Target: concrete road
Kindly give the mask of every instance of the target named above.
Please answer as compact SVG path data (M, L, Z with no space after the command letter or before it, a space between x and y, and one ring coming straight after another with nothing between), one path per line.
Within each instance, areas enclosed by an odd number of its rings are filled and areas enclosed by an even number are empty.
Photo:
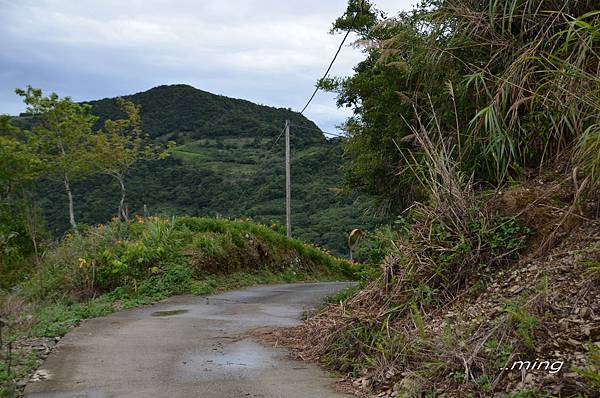
M286 284L257 287L211 296L177 296L155 305L116 313L112 315L87 321L64 337L55 350L42 365L35 378L46 379L28 383L25 392L26 397L34 398L175 397L229 398L250 397L273 398L339 398L348 396L331 390L333 379L314 365L287 360L285 350L267 348L250 339L239 340L237 336L253 328L268 326L291 326L299 323L298 319L303 311L318 304L325 296L345 287L347 283L318 283L314 284Z

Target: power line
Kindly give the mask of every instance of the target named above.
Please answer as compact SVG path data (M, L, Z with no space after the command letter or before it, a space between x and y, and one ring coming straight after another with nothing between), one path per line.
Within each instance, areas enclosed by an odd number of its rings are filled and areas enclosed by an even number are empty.
M306 129L319 131L320 133L335 137L346 138L342 135L333 133L324 133L322 130L298 125L292 125L287 119L285 125L285 126L277 137L270 149L266 152L268 153L272 152L281 137L285 132L286 136L285 144L286 186L286 228L287 236L291 238L291 193L290 144L290 127L293 126ZM360 6L360 10L355 13L351 22L338 48L325 73L321 79L321 81L327 77L345 42L353 28L359 14L362 14L364 4L364 0L361 0ZM299 114L302 115L314 98L319 89L318 83L313 93ZM258 168L253 175L254 179L258 174ZM244 188L244 197L246 192Z
M285 127L284 127L276 139L273 144L273 147L278 142L282 135L285 131Z
M325 135L329 135L337 137L346 138L347 138L347 135L345 135L337 133L326 132L321 130L321 129L310 127L293 124L290 124L291 127L295 127L305 129L307 130L318 131Z
M323 133L326 134L326 135L338 138L348 138L348 136L346 135L337 134L333 133L328 133L327 132Z
M327 77L332 67L344 44L351 31L353 28L358 15L363 11L364 0L362 0L360 6L360 11L357 11L354 16L349 27L348 28L336 52L325 73L320 80L321 81ZM314 98L319 89L318 83L314 91L309 99L305 105L299 113L303 114Z

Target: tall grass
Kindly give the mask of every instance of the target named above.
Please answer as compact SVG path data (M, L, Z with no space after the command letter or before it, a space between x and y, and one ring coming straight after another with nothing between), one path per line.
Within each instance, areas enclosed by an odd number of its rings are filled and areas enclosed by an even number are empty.
M445 20L451 18L456 20L452 34L462 42L466 34L471 39L465 45L480 49L488 59L463 59L471 73L466 83L472 84L482 102L468 129L465 145L467 152L498 181L503 181L511 170L542 165L547 161L576 150L575 162L584 165L587 173L593 172L599 165L591 135L598 134L596 126L600 120L600 13L597 2L581 0L559 1L523 0L499 1L448 0L439 10L439 17Z
M408 76L418 75L412 96L422 118L430 112L422 106L427 95L437 95L436 108L448 108L439 99L438 93L428 93L420 82L440 76L457 79L449 68L460 71L462 81L447 82L457 119L449 117L440 122L444 142L456 145L459 150L454 154L462 169L474 173L485 182L504 183L509 176L540 168L560 158L566 158L584 174L593 176L590 188L600 188L598 148L600 117L600 12L597 2L588 0L549 1L545 0L447 0L433 3L433 11L427 11L422 19L420 32L430 57L426 60L416 58L407 45L418 45L413 42L404 43L403 32L372 45L380 52L380 63L385 64L391 53L395 55L388 63L390 67L400 59L405 61L410 72ZM401 18L396 21L386 21L382 30L397 22L400 33L407 20ZM469 121L457 131L460 119Z

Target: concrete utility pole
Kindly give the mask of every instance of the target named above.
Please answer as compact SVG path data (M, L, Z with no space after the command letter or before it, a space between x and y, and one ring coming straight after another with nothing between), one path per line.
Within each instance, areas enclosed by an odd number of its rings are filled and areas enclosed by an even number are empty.
M290 125L289 120L286 120L285 125L285 153L286 175L286 233L288 238L292 237L291 236L291 181L290 158Z

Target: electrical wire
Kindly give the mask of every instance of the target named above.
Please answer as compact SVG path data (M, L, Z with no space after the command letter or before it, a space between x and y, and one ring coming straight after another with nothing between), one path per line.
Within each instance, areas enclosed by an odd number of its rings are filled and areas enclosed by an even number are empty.
M344 44L352 29L359 14L362 14L364 4L364 0L362 0L360 6L360 10L356 12L347 31L346 32L334 56L321 80L325 79L328 75ZM334 133L323 132L321 129L292 124L290 123L287 127L294 127L317 131L326 136L331 136L339 138L347 138L347 136ZM318 84L311 96L305 105L299 113L302 115L314 98L319 89ZM266 153L271 155L276 145L285 131L284 127ZM258 176L260 168L258 168L252 174L251 179L255 179ZM246 196L248 188L242 188L243 193L242 197Z
M310 127L293 124L290 124L291 127L295 127L313 131L318 131L325 135L328 135L343 138L347 138L347 135L336 133L326 132L321 130L321 129Z
M355 22L359 14L362 14L364 4L364 0L362 0L360 6L360 10L356 12L336 52L325 73L320 80L321 81L327 77L344 44L351 31L354 27ZM310 104L314 98L319 89L318 83L314 91L309 99L305 105L299 113L303 114Z
M278 142L284 132L285 132L285 128L283 129L282 130L276 139L273 144L273 147Z

